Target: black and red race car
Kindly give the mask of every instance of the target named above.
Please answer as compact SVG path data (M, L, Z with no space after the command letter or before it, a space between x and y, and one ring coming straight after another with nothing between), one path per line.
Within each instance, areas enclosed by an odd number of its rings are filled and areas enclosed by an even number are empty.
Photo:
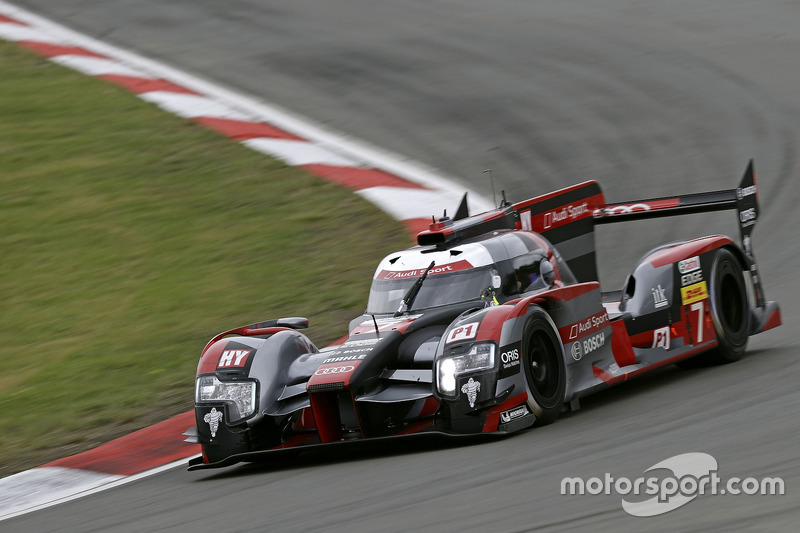
M418 235L418 246L389 255L380 262L374 276L365 313L350 323L347 337L321 351L300 331L309 324L305 318L286 318L241 327L216 335L203 350L196 374L196 425L187 440L201 443L203 456L190 460L190 470L255 460L279 450L431 432L448 435L507 433L554 421L563 408L577 409L581 397L657 367L696 358L724 364L741 358L750 336L781 324L779 305L765 300L750 236L759 215L757 182L751 161L738 189L620 203L607 203L596 181L589 181L514 204L504 201L496 210L468 217L465 201L452 220L444 216ZM598 283L593 229L599 224L727 209L736 211L740 229L739 243L719 234L666 244L652 249L633 268L621 290L603 291Z

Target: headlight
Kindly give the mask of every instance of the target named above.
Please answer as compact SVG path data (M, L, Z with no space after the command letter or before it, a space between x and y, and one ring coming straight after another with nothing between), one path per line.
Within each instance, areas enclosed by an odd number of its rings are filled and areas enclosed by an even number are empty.
M215 375L197 377L196 384L196 403L204 402L223 401L229 404L229 415L232 422L249 416L255 411L256 391L256 383L252 381L222 382L218 380Z
M468 372L482 370L494 369L495 344L491 343L475 343L466 354L454 356L446 356L437 360L436 369L436 376L437 388L440 393L445 396L454 396L456 389L456 383L458 375Z

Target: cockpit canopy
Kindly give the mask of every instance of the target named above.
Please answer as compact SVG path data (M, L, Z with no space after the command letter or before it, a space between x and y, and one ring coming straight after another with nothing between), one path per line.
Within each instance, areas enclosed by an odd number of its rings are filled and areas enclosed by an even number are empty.
M533 239L526 232L513 231L474 242L466 243L444 250L433 248L414 248L388 256L378 266L372 284L366 314L387 314L397 312L404 296L429 265L434 262L414 301L410 311L426 309L475 300L476 305L490 305L495 302L502 303L524 294L576 283L575 279L566 263L543 238ZM536 241L546 244L543 249Z

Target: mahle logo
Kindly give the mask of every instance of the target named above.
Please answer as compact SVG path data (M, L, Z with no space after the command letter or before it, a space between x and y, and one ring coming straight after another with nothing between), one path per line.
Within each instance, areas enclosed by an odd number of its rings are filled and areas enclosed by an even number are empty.
M705 453L693 452L674 456L659 462L647 469L645 473L661 470L670 472L671 475L640 477L633 480L625 477L615 478L610 473L605 473L603 478L593 477L586 480L577 477L561 479L561 495L609 495L613 493L622 495L622 507L628 514L639 517L646 517L660 515L682 507L699 496L707 494L756 495L785 495L785 485L782 478L765 477L760 480L752 477L743 478L733 477L724 482L717 473L718 463L714 457ZM651 498L640 499L643 495Z

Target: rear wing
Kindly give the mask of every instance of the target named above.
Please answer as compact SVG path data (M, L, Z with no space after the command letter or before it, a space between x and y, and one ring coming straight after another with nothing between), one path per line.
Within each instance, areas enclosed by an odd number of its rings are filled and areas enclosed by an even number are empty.
M751 244L751 235L759 215L758 188L752 159L738 187L733 189L607 204L597 181L588 181L512 205L518 216L517 227L542 234L556 247L580 282L598 280L595 252L594 225L724 210L737 210L742 247L747 257L752 276L758 306L762 307L764 302L762 289Z
M739 224L741 243L751 270L758 307L763 307L764 302L762 289L752 248L751 236L760 212L757 179L752 158L738 187L731 189L669 197L608 204L594 211L593 216L595 225L696 213L726 210L736 210Z

